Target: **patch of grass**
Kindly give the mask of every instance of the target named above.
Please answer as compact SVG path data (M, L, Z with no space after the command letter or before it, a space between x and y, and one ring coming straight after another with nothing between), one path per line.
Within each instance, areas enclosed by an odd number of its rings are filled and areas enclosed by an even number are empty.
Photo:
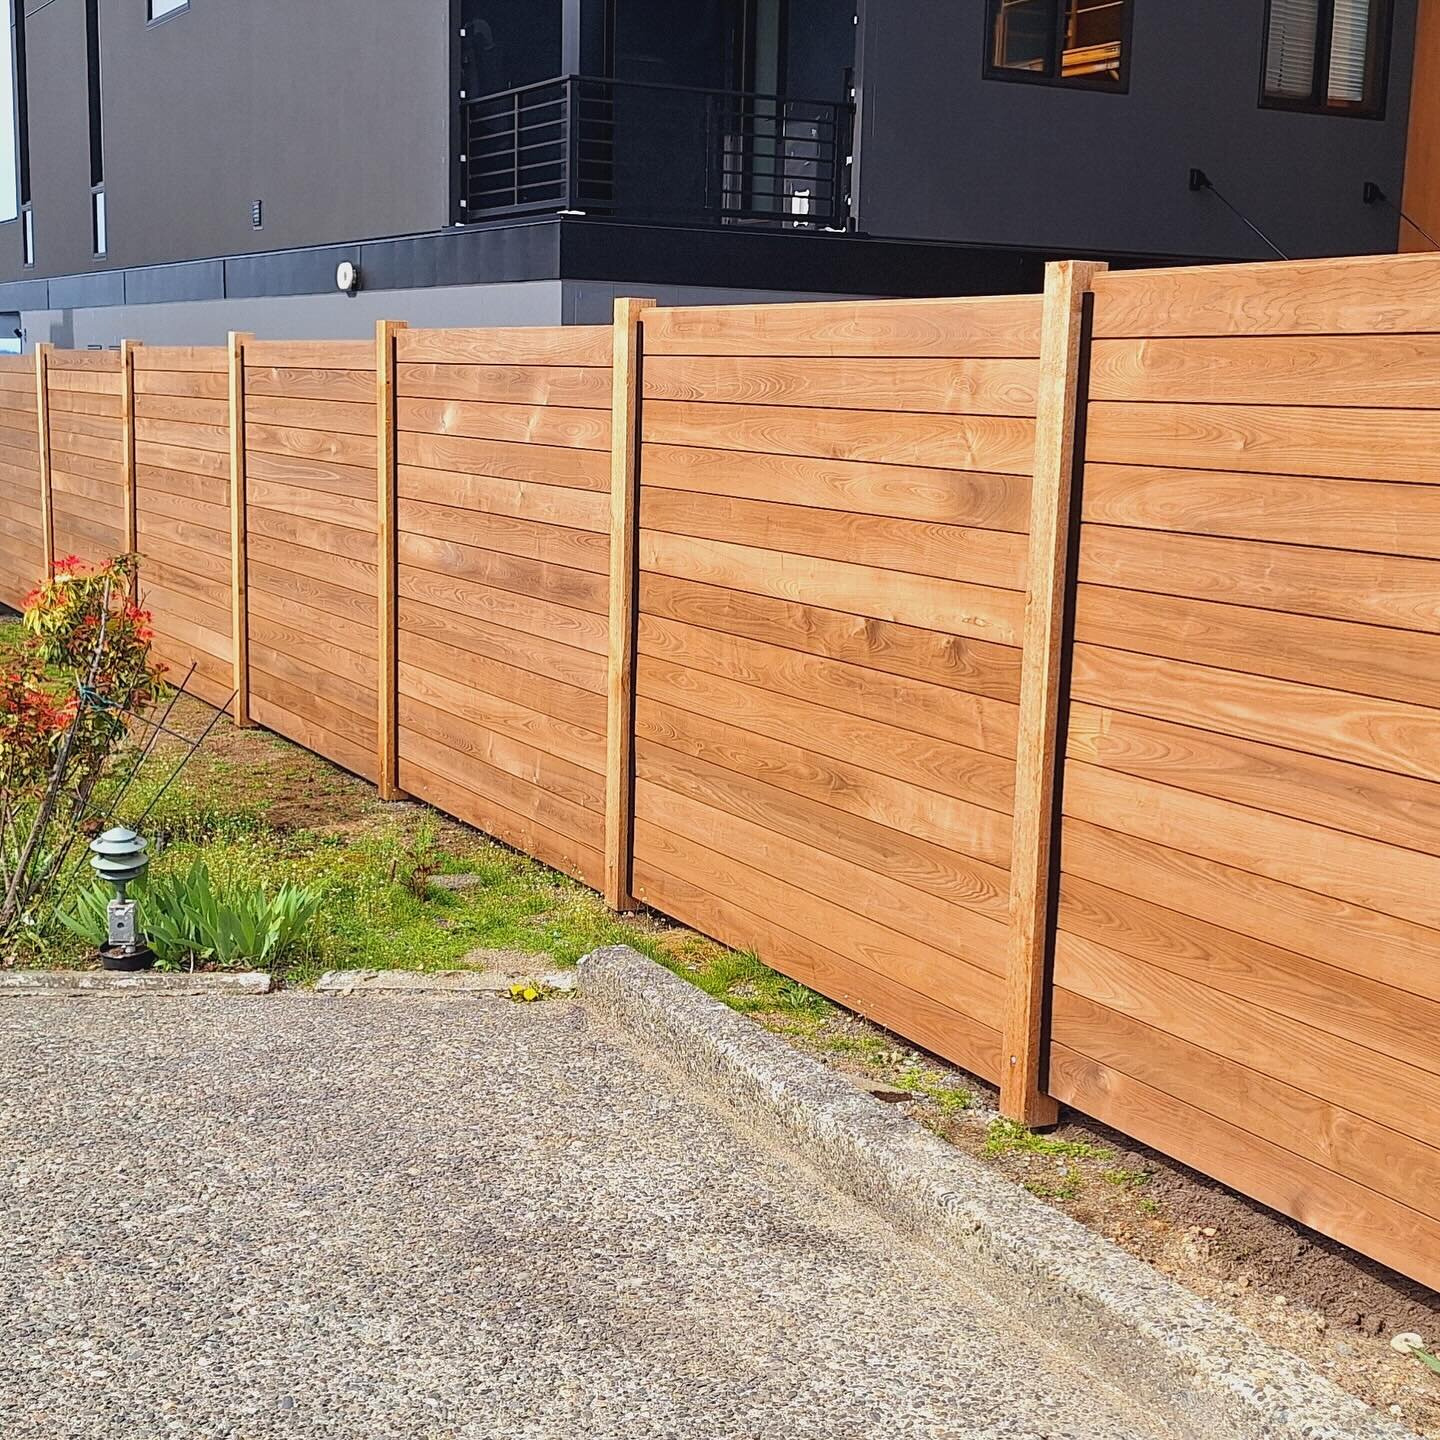
M1066 1168L1063 1178L1053 1183L1042 1181L1026 1181L1024 1188L1038 1198L1048 1200L1073 1200L1079 1197L1081 1186L1081 1174L1077 1166L1072 1165Z
M1153 1172L1145 1170L1133 1170L1121 1168L1114 1168L1101 1171L1101 1180L1119 1189L1136 1189L1148 1184L1152 1177Z
M1018 1153L1061 1159L1105 1161L1113 1157L1108 1149L1085 1142L1061 1140L1038 1134L1015 1122L999 1117L989 1125L983 1151L990 1157Z
M954 1115L969 1109L975 1096L967 1088L949 1083L917 1065L912 1064L904 1068L894 1080L896 1088L934 1102L945 1116Z
M893 1053L892 1042L882 1035L868 1032L848 1032L828 1035L820 1042L820 1048L828 1054L852 1056L876 1067L881 1067L888 1063Z

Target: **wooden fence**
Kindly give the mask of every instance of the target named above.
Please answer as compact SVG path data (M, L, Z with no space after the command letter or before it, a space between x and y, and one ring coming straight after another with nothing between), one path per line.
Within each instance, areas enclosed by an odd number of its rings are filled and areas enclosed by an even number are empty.
M1440 1285L1440 1000L1440 258L1414 257L1108 274L1095 265L1053 265L1044 297L667 310L622 300L614 328L416 332L386 321L374 344L233 341L226 347L0 358L0 599L16 601L55 552L97 557L134 543L162 655L208 699L298 741L396 794L414 794L601 890L618 909L644 903L740 947L1001 1086L1004 1112L1034 1125L1068 1103L1431 1285Z

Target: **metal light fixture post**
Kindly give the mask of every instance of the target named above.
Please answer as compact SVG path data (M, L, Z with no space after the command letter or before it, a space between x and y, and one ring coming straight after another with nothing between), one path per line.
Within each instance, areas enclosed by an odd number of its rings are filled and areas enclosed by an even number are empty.
M127 887L145 873L149 863L147 842L127 827L116 827L97 837L90 845L92 868L100 878L114 887L117 896L107 905L108 941L100 950L102 969L113 971L139 971L151 968L156 960L152 951L139 940L136 918L136 902L127 896Z

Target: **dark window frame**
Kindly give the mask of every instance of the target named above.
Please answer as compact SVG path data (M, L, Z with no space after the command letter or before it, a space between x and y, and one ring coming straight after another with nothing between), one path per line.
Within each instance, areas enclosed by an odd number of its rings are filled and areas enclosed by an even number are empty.
M189 11L191 7L191 0L184 0L184 3L160 16L154 15L154 0L147 0L147 28L163 24Z
M1002 0L988 0L984 10L985 33L982 75L988 79L1074 90L1092 91L1113 94L1129 93L1135 0L1123 0L1120 69L1118 79L1110 80L1097 76L1064 76L1002 66L995 63L995 39L1002 10ZM1067 16L1067 0L1053 0L1055 11L1054 55L1057 66L1061 63L1064 52L1064 32Z
M1375 94L1373 101L1356 104L1330 102L1327 98L1330 59L1334 33L1334 0L1318 0L1316 53L1313 67L1311 95L1306 98L1271 95L1266 88L1273 0L1266 0L1263 24L1259 92L1259 108L1295 113L1368 120L1385 120L1388 103L1389 80L1394 31L1394 0L1376 0L1371 32L1374 49L1369 58Z

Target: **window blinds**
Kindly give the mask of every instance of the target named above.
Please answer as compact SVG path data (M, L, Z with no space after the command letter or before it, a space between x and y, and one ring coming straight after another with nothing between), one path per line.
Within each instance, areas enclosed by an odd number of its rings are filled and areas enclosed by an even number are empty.
M1266 53L1266 94L1309 99L1314 91L1314 70L1318 37L1319 0L1271 0L1269 31ZM1349 0L1359 8L1367 9L1367 0ZM1347 0L1337 0L1337 8Z

